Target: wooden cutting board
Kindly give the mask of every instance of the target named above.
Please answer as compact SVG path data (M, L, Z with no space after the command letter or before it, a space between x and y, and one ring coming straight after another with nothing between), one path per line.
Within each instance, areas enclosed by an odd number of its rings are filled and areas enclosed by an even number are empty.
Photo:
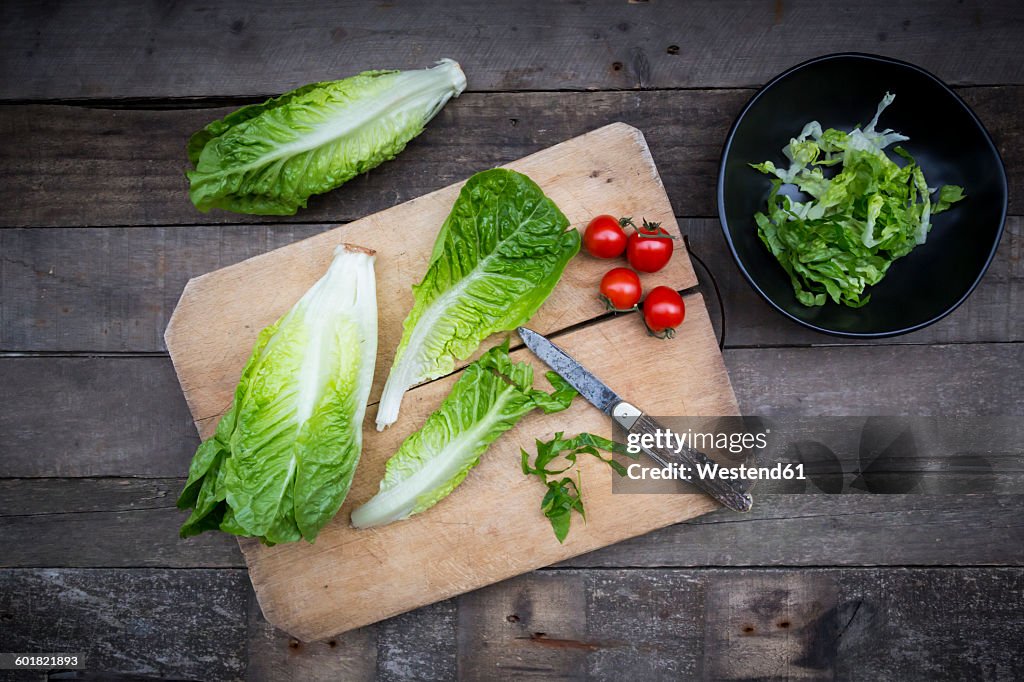
M423 276L436 234L461 188L459 183L283 248L190 280L164 334L166 343L200 435L207 438L230 404L234 387L259 331L286 311L326 271L334 246L345 241L377 250L379 347L373 392L365 420L362 458L345 505L312 545L301 542L267 548L253 539L239 539L256 594L267 621L307 642L333 635L711 511L717 503L700 495L611 494L612 470L589 458L580 464L588 523L575 519L566 544L559 545L540 509L544 484L520 471L520 449L557 431L611 434L611 421L579 397L568 411L552 415L530 414L497 441L456 491L428 512L382 528L358 531L347 524L351 510L375 494L387 459L444 399L459 373L416 387L405 396L398 422L381 434L374 429L375 405L401 335L401 325L412 304L411 286ZM700 293L686 296L687 315L677 337L669 342L648 337L637 314L607 316L596 295L599 278L616 263L594 259L582 252L568 266L556 289L528 325L550 336L623 396L655 415L734 415L739 411ZM678 235L678 225L641 131L618 122L507 164L533 178L579 230L597 213L646 217ZM682 290L697 282L681 239L669 267L642 279L646 290L661 283ZM514 358L536 364L539 386L547 387L539 361L513 335ZM505 337L498 334L484 345L490 347Z

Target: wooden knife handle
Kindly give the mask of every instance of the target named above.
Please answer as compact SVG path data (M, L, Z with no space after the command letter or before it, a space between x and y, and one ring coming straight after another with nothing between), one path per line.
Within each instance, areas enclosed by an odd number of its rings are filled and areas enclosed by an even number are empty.
M716 464L703 453L687 446L682 447L679 452L668 448L647 447L641 444L643 434L649 434L653 437L659 433L663 434L672 433L670 430L629 403L621 402L612 409L612 418L631 434L638 434L637 445L654 460L665 467L672 463L685 467L691 477L690 482L729 509L739 512L749 512L753 502L751 495L736 489L731 482L715 478L711 479L703 479L697 475L697 465L711 465Z

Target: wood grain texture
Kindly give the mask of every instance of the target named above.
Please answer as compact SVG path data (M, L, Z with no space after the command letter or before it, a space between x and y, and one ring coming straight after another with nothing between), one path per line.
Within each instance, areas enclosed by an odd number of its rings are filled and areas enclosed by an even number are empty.
M249 657L246 678L250 680L294 680L334 682L341 679L346 682L377 681L443 682L457 678L458 670L455 636L457 624L456 604L453 599L437 603L383 622L316 642L302 642L275 628L263 618L255 596L249 589Z
M90 671L193 679L242 680L246 669L247 627L247 577L242 570L30 570L0 569L0 628L5 648L19 652L83 652Z
M8 351L164 352L163 332L187 280L332 228L327 224L170 229L157 227L143 229L123 228L0 230L0 289L4 293L0 311L0 349Z
M182 477L199 442L167 357L0 357L0 433L8 434L1 472L5 477L102 476ZM724 356L742 414L951 415L1024 415L1024 388L1014 370L1024 365L1024 344L1001 344L972 344L744 349L726 350Z
M164 357L87 358L12 357L0 361L0 433L4 434L4 453L0 474L5 477L66 476L179 476L186 471L199 440L170 362Z
M522 93L466 94L449 104L395 162L382 165L336 191L312 198L309 207L294 217L252 217L217 211L202 215L188 202L184 144L191 133L233 109L226 107L164 110L25 105L0 107L0 134L21 144L0 147L0 177L5 197L0 226L162 225L228 223L339 222L356 219L461 180L473 172L499 165L617 120L639 127L645 134L677 216L716 216L715 185L723 140L733 120L754 91L726 89L641 92ZM1024 122L1017 112L1024 108L1024 87L979 87L959 90L991 132L1008 168L1011 213L1024 213L1024 163L1019 152L1024 144Z
M187 516L176 508L175 502L184 485L184 478L43 478L39 479L0 479L0 532L5 548L0 557L0 567L245 567L235 539L225 535L208 533L186 542L179 538L178 531Z
M1024 416L1024 394L1019 371L1024 364L1024 344L997 344L989 345L834 347L822 352L817 349L736 349L727 353L730 375L744 414L768 416L787 414L833 416L908 415L927 416ZM795 375L782 379L778 368L785 363ZM961 362L968 363L971 370L956 369L951 365Z
M1017 652L1017 629L1003 624L1018 622L1023 575L1020 569L879 570L713 570L565 571L535 573L458 598L460 671L469 679L621 679L624 671L639 680L708 679L923 679L937 676L952 679L1013 679L1024 670ZM964 622L973 624L970 637L961 631Z
M1024 563L1024 497L1016 495L788 496L758 497L752 512L741 516L721 510L561 562L562 567L839 566L902 565L1019 565ZM79 479L0 479L0 536L6 541L0 567L95 567L242 568L246 565L233 537L209 533L182 542L176 533L187 515L173 507L185 479Z
M1020 564L1022 497L866 497L790 498L757 505L749 516L718 513L570 560L572 566L960 564ZM770 407L791 413L814 414L836 409L834 373L845 377L842 408L849 413L1024 414L1024 394L1010 369L1024 363L1019 344L970 346L786 349L744 349L725 352L743 412ZM21 439L9 445L3 474L20 476L97 475L182 476L199 439L177 435L175 422L192 431L182 398L164 399L159 409L143 415L94 399L72 400L58 422L97 425L87 438L75 429L52 431L51 396L74 393L68 376L88 385L106 378L112 386L149 385L157 395L176 396L175 381L166 358L9 358L0 360L0 374L16 385L35 383L50 388L11 402L10 420L24 426ZM241 566L241 557L232 540L209 534L182 543L175 535L184 515L171 507L182 482L178 479L110 481L22 480L0 482L0 535L10 540L3 565L32 566ZM160 376L155 386L147 374ZM128 393L127 405L138 398Z
M273 323L326 271L336 245L347 242L375 250L378 309L378 352L370 404L376 403L402 336L402 324L413 304L412 287L423 278L439 230L462 188L460 183L277 250L190 280L163 334L188 403L203 436L211 434L217 419L230 405L238 378L260 330ZM632 206L647 206L649 219L660 222L670 235L680 234L642 133L624 124L612 124L513 162L506 167L529 175L562 210L572 228L581 229L600 210L624 216ZM594 294L595 284L607 269L607 262L583 256L572 260L549 298L530 320L530 327L541 333L555 332L604 315L605 306ZM689 259L678 254L658 275L658 281L681 290L697 284ZM499 333L482 346L497 345L507 335ZM396 225L403 231L403 239L395 239Z
M1021 565L1024 551L1016 549L1017 540L1024 541L1024 522L1018 517L1024 502L1018 495L988 496L953 495L877 496L757 496L755 488L755 507L749 514L735 515L724 509L564 562L560 565L584 568L710 566L892 566Z
M1021 568L905 569L868 568L801 570L758 569L560 570L533 573L322 642L302 643L273 630L258 615L242 570L0 570L0 618L11 643L62 647L87 652L91 670L192 679L317 680L577 679L618 680L626 669L646 680L737 679L754 673L757 679L1018 679L1024 672L1017 650L1024 572ZM180 625L170 632L161 618L175 617ZM963 623L971 623L971 636L964 636Z
M244 570L164 569L107 570L71 569L0 570L0 629L5 645L20 651L56 651L85 653L88 673L96 680L144 679L235 680L446 680L455 678L455 603L450 601L425 608L413 614L317 643L303 644L268 625L261 615ZM26 675L0 670L0 680L26 680Z
M956 84L1024 83L1024 63L1017 45L1024 18L1019 4L1010 0L938 4L928 1L843 3L824 14L812 0L789 0L784 3L703 0L687 3L685 11L670 3L629 3L604 0L587 3L473 2L384 5L350 2L330 6L293 1L276 3L272 13L238 0L209 5L196 2L87 2L40 4L27 0L5 3L0 18L3 72L0 99L227 96L277 93L308 82L343 77L367 68L426 66L442 56L462 61L472 90L573 89L617 89L663 87L747 86L761 83L779 71L816 55L847 50L873 51L913 61ZM957 50L947 50L950 35L957 36Z
M299 225L206 226L193 228L48 228L0 230L0 287L5 295L0 310L0 350L20 352L45 351L90 352L163 352L163 330L186 282L193 277L328 230L332 224ZM1010 217L997 255L981 284L964 305L941 322L914 333L880 341L850 341L815 333L788 322L761 300L741 276L726 247L717 219L680 219L680 232L688 237L695 254L707 264L720 288L727 312L726 346L826 345L860 343L968 343L1024 340L1024 329L1015 318L1024 298L1024 218ZM718 307L710 280L705 280L703 290L714 321L718 322Z

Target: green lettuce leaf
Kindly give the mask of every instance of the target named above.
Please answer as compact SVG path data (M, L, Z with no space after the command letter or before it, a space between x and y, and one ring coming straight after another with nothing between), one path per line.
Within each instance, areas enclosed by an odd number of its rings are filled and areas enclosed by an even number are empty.
M869 125L846 132L834 129L823 130L816 120L811 122L782 150L791 165L783 170L770 161L751 165L757 171L775 176L766 211L754 214L759 237L789 276L798 301L807 307L824 305L828 299L856 309L871 300L865 290L882 279L893 262L925 242L932 225L931 218L965 197L959 186L942 186L934 203L922 170L906 150L895 146L893 153L906 162L902 166L886 154L885 148L908 137L888 129L876 131L879 116L895 97L887 92ZM781 191L784 185L791 185L811 198L807 201L797 201ZM842 164L839 172L828 178L823 168Z
M509 357L507 339L502 345L492 349L467 367L437 411L430 415L420 430L410 435L386 464L386 470L378 494L352 512L351 523L358 528L380 526L425 511L451 493L463 480L489 446L502 434L510 429L527 413L538 408L550 413L567 409L576 393L561 377L551 371L546 375L555 390L549 394L533 388L533 368L527 362L513 363Z
M334 516L347 494L361 452L363 419L373 374L376 351L376 298L372 255L360 249L339 246L328 272L278 321L262 331L241 376L229 411L221 418L214 435L199 446L191 464L188 480L177 504L180 508L194 510L181 529L182 538L215 529L239 535L258 537L269 545L304 538L312 542L322 527Z
M570 438L564 438L563 433L559 432L549 441L536 440L536 455L531 465L529 453L521 448L521 467L524 474L536 476L546 484L547 491L541 502L541 511L549 521L557 540L562 544L570 531L572 512L576 511L586 522L585 511L582 496L582 480L579 471L575 480L570 476L560 476L576 465L580 454L589 454L607 464L621 477L627 474L627 468L611 456L602 456L600 450L636 459L638 455L630 452L625 445L594 434L584 432Z
M444 58L434 68L408 71L368 71L342 80L309 84L257 105L244 107L194 133L188 144L187 153L195 169L188 172L191 201L203 212L216 208L250 214L291 215L305 206L310 195L326 192L396 156L453 97L457 97L465 88L466 78L456 62Z
M525 324L553 290L569 260L580 250L580 235L575 229L568 229L568 220L534 182L524 175L501 168L478 173L467 181L439 233L424 280L414 287L414 306L405 321L403 335L379 403L376 422L379 431L396 421L403 395L412 385L453 372L456 361L470 357L485 337Z

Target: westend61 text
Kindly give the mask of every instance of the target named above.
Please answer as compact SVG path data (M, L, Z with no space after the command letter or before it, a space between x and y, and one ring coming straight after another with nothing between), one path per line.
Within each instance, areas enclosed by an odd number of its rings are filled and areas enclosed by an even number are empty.
M741 480L746 481L769 480L805 480L804 464L780 463L770 466L759 467L744 465L727 467L712 463L700 463L693 466L673 463L665 467L648 468L638 463L630 464L627 468L627 476L634 480L692 480L696 477L702 480Z

